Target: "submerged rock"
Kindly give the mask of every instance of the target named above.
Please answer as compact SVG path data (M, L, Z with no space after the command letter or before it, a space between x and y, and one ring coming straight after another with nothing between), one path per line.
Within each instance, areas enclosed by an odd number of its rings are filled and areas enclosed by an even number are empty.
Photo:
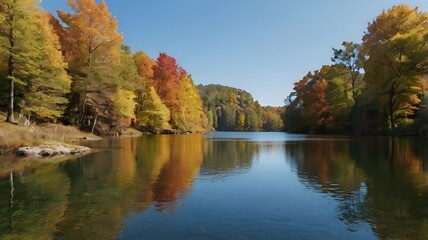
M82 146L78 146L62 144L46 144L48 145L44 145L32 147L21 147L16 151L16 155L19 156L33 158L47 158L52 157L58 155L78 155L83 154L90 151L90 148Z
M19 156L31 157L32 156L36 156L43 150L39 147L21 147L16 151L16 155Z

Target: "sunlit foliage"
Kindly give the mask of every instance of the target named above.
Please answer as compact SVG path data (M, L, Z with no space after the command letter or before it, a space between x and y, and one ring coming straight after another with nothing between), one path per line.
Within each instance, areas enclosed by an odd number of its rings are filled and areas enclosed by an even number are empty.
M403 5L399 5L381 13L368 27L368 30L363 37L362 50L366 56L366 60L364 63L364 69L366 73L364 79L367 85L366 94L366 105L370 112L375 114L376 119L369 119L367 121L373 120L372 125L376 128L396 128L411 123L415 113L419 108L423 91L420 81L423 75L427 73L428 67L428 13L420 12L417 8L413 8Z
M1 0L0 5L0 80L2 84L0 84L1 97L0 104L7 107L8 112L7 121L14 122L14 114L15 110L21 110L21 113L32 115L39 119L56 119L61 117L68 101L65 97L70 88L71 81L65 70L66 66L60 51L61 47L57 36L49 23L49 16L44 12L36 7L35 1L29 0L16 1L8 0Z
M282 130L283 125L280 116L282 108L268 107L263 108L258 102L254 100L251 94L243 90L235 88L219 85L206 85L208 86L199 85L198 88L203 101L204 109L207 115L209 125L215 129L221 131L275 131Z
M342 48L338 49L333 48L333 56L332 60L337 65L323 66L321 70L309 74L294 84L294 90L286 100L286 112L284 116L286 130L294 132L385 133L395 133L418 134L420 129L428 119L424 114L420 114L419 121L415 121L418 111L426 107L422 101L424 95L423 84L423 78L428 70L428 14L404 5L398 5L380 14L368 27L361 45L350 42L343 42Z
M190 75L181 67L177 64L176 59L162 52L157 59L156 63L153 67L153 85L156 91L162 100L169 109L171 114L171 118L170 123L173 128L182 131L199 132L207 130L208 126L207 119L202 109L202 103L197 90Z

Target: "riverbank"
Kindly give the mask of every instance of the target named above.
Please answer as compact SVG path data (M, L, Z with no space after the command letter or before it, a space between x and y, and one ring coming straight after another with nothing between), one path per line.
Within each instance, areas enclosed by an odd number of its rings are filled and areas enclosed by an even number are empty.
M74 144L82 140L100 140L102 138L93 134L81 132L77 128L70 126L66 126L59 124L48 124L36 125L28 127L8 123L4 122L0 122L0 152L5 153L16 152L21 147L44 147L48 146L61 145L65 148L62 149L67 153L64 149L66 148L70 150L70 153L77 149L82 147L74 145Z

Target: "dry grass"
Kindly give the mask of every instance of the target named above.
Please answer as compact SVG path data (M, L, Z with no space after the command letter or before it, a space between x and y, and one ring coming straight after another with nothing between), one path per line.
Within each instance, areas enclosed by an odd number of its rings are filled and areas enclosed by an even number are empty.
M122 132L122 136L141 136L143 133L142 132L135 129L131 127L130 127Z
M49 142L56 142L67 143L76 141L80 140L84 138L93 139L98 139L100 138L92 134L84 133L80 131L76 128L71 126L66 126L58 124L49 124L37 125L29 127L21 126L4 122L0 122L0 149L6 150L10 150L15 149L22 146L34 146Z

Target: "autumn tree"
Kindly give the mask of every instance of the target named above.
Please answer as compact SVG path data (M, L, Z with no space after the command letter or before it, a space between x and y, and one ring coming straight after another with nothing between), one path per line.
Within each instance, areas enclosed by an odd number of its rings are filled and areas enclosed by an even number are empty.
M286 108L282 107L278 107L266 106L267 107L263 107L263 124L262 129L265 131L282 131L284 126L281 116L282 116Z
M145 53L142 51L138 51L132 55L134 61L137 69L138 75L140 76L140 80L138 86L135 91L137 96L137 112L143 111L144 101L147 100L147 95L154 94L150 92L150 86L154 86L153 77L153 68L155 64L155 61ZM154 92L156 95L158 94Z
M188 75L184 81L184 90L183 94L184 94L183 98L185 98L183 109L183 116L185 129L189 130L192 132L200 132L208 129L208 120L203 110L202 101L200 97L199 92L194 83L191 75Z
M145 90L146 94L143 95L142 102L142 108L137 111L137 123L147 127L150 127L164 129L172 129L169 123L170 119L170 112L168 108L162 102L160 98L156 92L153 86L147 86L148 90Z
M406 5L399 5L381 13L369 26L366 33L363 37L362 51L368 57L364 64L365 75L364 79L367 85L366 96L367 101L365 103L369 112L375 117L368 120L375 122L371 124L375 129L390 128L395 128L412 122L412 117L419 108L419 104L421 100L422 86L420 81L423 76L428 70L428 14L420 11L416 8L411 8Z
M66 51L67 46L69 46L69 41L71 41L72 40L68 38L68 35L66 29L54 15L50 13L46 13L49 19L49 22L52 28L53 28L53 32L57 35L59 42L61 46L61 51L64 57L66 58L66 55L68 51Z
M153 67L155 66L156 62L149 56L144 52L142 51L138 51L132 55L137 67L138 73L142 78L148 82L148 83L153 84Z
M0 37L2 58L1 62L7 62L7 65L2 67L1 71L2 81L8 81L8 109L7 122L14 122L13 114L16 104L16 95L20 99L19 106L22 110L39 118L48 119L55 119L61 117L67 102L65 95L69 90L70 86L70 79L65 71L66 65L61 54L61 48L59 44L58 39L49 23L49 19L47 14L41 10L37 9L34 1L0 1Z
M286 101L286 111L284 115L285 130L293 132L325 132L327 131L326 127L328 122L331 121L332 113L332 109L326 94L328 85L328 81L326 77L330 67L328 66L324 66L318 71L310 72L303 78L294 84L293 92L288 97Z
M61 53L61 47L57 36L49 23L49 15L46 13L41 11L37 11L36 20L36 26L38 27L40 34L37 38L38 46L40 46L38 59L39 67L39 74L28 81L28 83L25 88L26 92L24 96L24 100L23 109L27 112L32 114L39 118L50 119L57 119L61 117L68 102L66 95L70 89L71 80L65 69L67 66Z
M58 11L60 19L67 25L65 29L68 39L65 48L65 55L70 67L70 72L73 78L71 101L68 119L84 127L94 127L97 119L102 118L98 130L104 133L117 131L129 124L132 116L126 106L128 104L135 106L133 93L137 78L135 67L129 52L121 48L122 35L117 32L118 23L108 10L107 4L103 0L99 4L93 0L67 0L74 13L67 13L63 11ZM120 95L125 94L126 98Z
M173 98L177 98L179 90L182 90L182 83L179 78L186 74L184 70L180 67L178 65L175 58L167 55L166 53L160 53L153 68L154 87L162 99L167 102L171 102Z
M17 91L16 87L19 87L21 91L27 80L33 76L39 75L36 60L38 53L36 43L37 27L34 23L34 19L36 12L33 0L2 0L0 3L0 51L1 63L6 63L2 68L2 78L3 86L8 86L7 103L7 122L14 122L14 114L16 103L16 95Z
M201 101L191 78L183 68L179 66L174 58L162 52L156 60L156 65L153 66L153 85L156 91L162 100L169 109L171 113L171 118L170 123L173 128L183 131L201 131L205 129L207 120L205 114L201 109Z

